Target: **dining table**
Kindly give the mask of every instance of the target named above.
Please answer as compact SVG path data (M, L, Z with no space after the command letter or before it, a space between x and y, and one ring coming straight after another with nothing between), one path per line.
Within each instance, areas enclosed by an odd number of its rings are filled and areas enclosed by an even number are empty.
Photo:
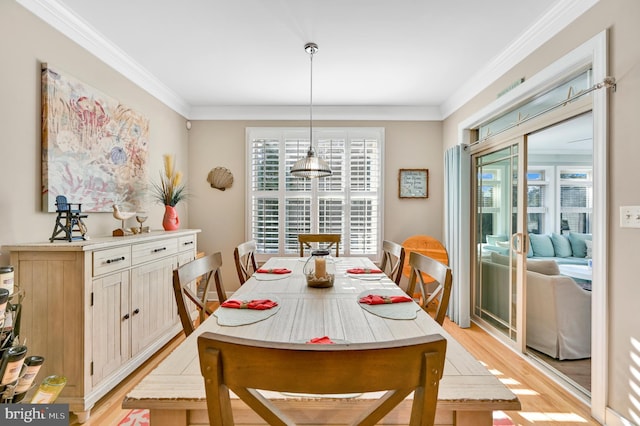
M488 426L493 424L493 412L497 410L521 410L521 404L516 395L479 361L468 352L415 302L374 304L360 303L360 299L369 295L389 297L406 295L402 289L377 269L372 261L365 257L338 257L331 260L335 268L333 286L326 288L310 287L302 270L308 258L272 257L227 299L235 301L270 300L275 306L269 309L240 309L220 307L133 388L125 396L121 407L128 409L149 409L151 426L207 425L208 421L205 390L198 357L197 338L204 331L270 342L306 343L322 340L337 344L381 342L438 333L447 339L445 370L439 388L436 421L437 425ZM260 391L298 424L346 424L373 399L379 398L382 393L332 395L296 394ZM234 422L239 425L254 425L265 424L263 420L238 398L231 393ZM411 394L383 419L379 424L408 425L411 405Z

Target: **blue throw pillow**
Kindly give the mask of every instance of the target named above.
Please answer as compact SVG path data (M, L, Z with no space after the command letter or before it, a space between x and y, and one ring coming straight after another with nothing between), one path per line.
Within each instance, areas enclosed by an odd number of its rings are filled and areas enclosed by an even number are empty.
M506 255L509 253L509 249L497 246L493 246L487 245L483 247L483 250L490 252L493 252L498 253L502 255Z
M554 257L555 253L551 238L549 235L530 234L531 245L533 250L534 257Z
M585 240L592 240L592 234L586 234L582 233L570 232L569 235L569 240L571 245L572 251L574 257L585 258L587 254L587 248Z
M551 239L555 253L555 257L571 257L573 252L572 253L572 248L568 238L563 235L555 233L551 233Z
M486 235L486 239L488 244L494 246L498 246L497 242L501 242L508 241L508 237L505 235Z

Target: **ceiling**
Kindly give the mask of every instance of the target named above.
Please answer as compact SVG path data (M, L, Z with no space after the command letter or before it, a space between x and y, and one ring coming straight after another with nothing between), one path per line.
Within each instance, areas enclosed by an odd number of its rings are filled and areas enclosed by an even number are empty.
M126 0L92 1L82 0L16 0L24 6L189 119L254 118L307 118L310 93L310 57L304 50L305 42L315 42L320 47L313 61L313 93L314 117L331 119L442 119L581 14L597 0L447 0L187 0Z
M581 155L588 157L592 157L593 153L593 117L591 112L588 112L551 126L528 135L528 154L536 154L560 156L566 155L570 156ZM576 161L585 159L575 157Z

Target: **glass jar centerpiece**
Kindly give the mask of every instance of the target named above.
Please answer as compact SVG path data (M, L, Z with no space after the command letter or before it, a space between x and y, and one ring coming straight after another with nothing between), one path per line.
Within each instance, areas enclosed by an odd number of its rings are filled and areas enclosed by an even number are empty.
M309 258L306 262L303 269L306 279L308 287L325 288L332 287L334 283L335 273L335 264L329 250L314 250Z

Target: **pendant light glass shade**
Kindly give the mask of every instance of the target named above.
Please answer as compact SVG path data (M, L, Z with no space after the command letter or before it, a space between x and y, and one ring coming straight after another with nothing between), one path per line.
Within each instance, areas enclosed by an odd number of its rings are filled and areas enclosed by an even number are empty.
M305 46L305 51L310 54L311 71L310 94L310 112L309 135L309 149L306 156L295 163L289 172L295 177L316 178L330 176L332 172L327 163L316 155L313 145L313 95L313 55L318 51L318 46L314 43L307 43Z
M292 167L290 171L291 174L297 177L314 178L330 176L332 172L326 162L317 156L311 145L306 155L307 156L297 161Z

